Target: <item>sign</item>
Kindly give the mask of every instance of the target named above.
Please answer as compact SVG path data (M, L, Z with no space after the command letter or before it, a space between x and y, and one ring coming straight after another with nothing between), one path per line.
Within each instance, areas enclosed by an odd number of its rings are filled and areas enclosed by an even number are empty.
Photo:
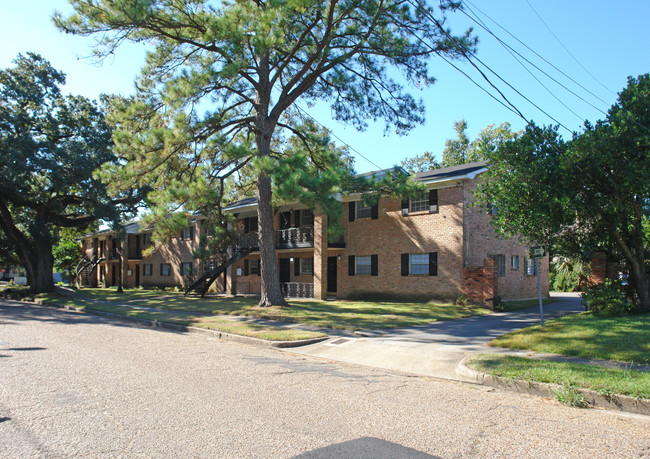
M528 248L530 258L540 258L545 256L546 254L545 247L543 246L534 246Z

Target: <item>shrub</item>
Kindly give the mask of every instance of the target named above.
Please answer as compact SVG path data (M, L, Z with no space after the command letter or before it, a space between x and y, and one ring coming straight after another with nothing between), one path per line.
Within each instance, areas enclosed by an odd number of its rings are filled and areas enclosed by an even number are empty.
M635 311L635 305L626 298L623 292L620 282L607 279L604 283L590 286L582 293L582 303L587 311L590 311L596 314L607 316L620 316L628 314Z

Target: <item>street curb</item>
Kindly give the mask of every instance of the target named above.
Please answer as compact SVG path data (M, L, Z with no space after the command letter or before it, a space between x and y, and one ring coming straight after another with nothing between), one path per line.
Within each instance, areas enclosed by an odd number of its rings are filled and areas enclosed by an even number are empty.
M555 391L562 389L561 385L506 378L491 375L477 371L468 367L467 363L472 356L466 356L458 365L455 371L458 375L478 384L530 395L549 398L555 398ZM605 396L595 391L587 389L574 388L583 395L586 402L590 407L613 410L650 416L650 400L640 399L628 396L620 395Z
M41 306L67 310L69 311L118 319L128 323L134 323L152 328L164 329L192 334L204 335L227 341L232 341L267 348L287 348L298 347L316 343L329 339L330 336L320 337L302 340L284 341L273 341L229 333L217 330L212 330L189 326L153 320L134 318L114 313L83 308L61 305L47 303L41 299L22 298L18 299L2 294L0 297L26 303L35 304Z

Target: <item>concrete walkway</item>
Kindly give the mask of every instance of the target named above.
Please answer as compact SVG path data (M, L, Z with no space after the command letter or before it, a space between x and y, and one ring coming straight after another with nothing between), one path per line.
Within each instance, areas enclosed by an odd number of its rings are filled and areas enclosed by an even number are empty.
M456 374L456 367L463 358L472 353L483 353L488 352L530 356L530 352L486 347L489 341L507 332L534 325L539 324L539 307L528 309L433 323L413 327L362 332L363 336L347 337L337 337L317 344L285 350L290 352L333 360L365 365L426 376L458 380L466 379ZM578 294L563 293L554 295L557 301L549 305L544 305L545 320L584 311Z

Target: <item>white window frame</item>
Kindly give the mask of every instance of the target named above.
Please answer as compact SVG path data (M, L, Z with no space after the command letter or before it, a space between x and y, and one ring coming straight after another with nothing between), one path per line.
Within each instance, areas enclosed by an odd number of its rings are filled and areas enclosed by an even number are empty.
M248 275L250 276L255 275L259 275L260 273L260 259L253 259L249 261Z
M192 228L188 227L182 230L181 240L191 240L192 238Z
M192 275L194 269L193 264L194 263L188 262L183 262L181 265L181 274L182 276L187 275Z
M355 257L355 275L366 275L370 276L372 272L372 258L369 254L368 256L359 256Z
M147 264L143 264L143 276L152 276L153 274L153 265L149 263L145 263Z
M416 254L409 254L409 275L429 275L429 264L430 262L428 253L422 254L421 252Z
M494 259L497 266L497 276L501 277L506 275L506 271L506 266L505 268L506 262L505 255L503 254L490 254L489 256Z
M310 209L306 209L301 211L300 216L300 224L297 226L311 226L313 225L314 217L313 211Z
M534 260L530 258L525 258L525 274L528 276L534 276L536 275L535 264Z
M409 199L409 213L414 213L427 211L428 213L430 207L429 200L429 194L425 194L420 197L416 199Z
M302 258L300 261L300 274L303 275L313 275L314 271L314 259L312 258Z
M172 272L172 268L170 263L161 263L161 276L165 276L166 277L171 276Z
M363 202L364 201L358 201L357 203L356 201L355 212L355 219L371 218L372 216L372 206L365 206Z
M519 256L517 255L512 255L511 258L511 270L518 270L519 268Z

